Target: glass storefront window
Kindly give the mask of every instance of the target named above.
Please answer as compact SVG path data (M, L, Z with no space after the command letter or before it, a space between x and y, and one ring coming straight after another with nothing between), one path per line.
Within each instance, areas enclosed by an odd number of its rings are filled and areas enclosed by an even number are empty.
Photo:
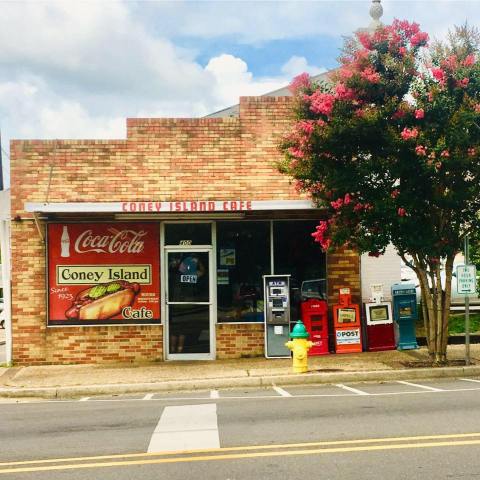
M175 223L169 224L168 222L165 226L165 245L211 245L212 241L211 232L211 223Z
M217 222L217 288L218 322L262 322L264 309L263 276L270 273L270 222Z
M318 221L275 221L273 225L274 245L274 274L290 274L291 316L292 322L300 318L300 302L309 298L326 299L326 255L314 241L310 234L315 231Z

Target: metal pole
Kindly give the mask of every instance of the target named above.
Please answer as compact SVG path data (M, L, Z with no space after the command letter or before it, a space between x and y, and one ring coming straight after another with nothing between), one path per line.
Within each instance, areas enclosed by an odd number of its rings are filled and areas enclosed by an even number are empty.
M470 329L469 306L469 295L465 293L465 363L467 366L470 365ZM464 247L465 251L464 253L465 259L465 265L469 265L469 238L468 233L465 237L465 243Z

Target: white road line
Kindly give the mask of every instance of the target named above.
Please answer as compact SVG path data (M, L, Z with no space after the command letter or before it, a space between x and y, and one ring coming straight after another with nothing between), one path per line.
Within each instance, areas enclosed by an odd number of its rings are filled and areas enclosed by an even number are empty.
M284 397L292 397L292 394L291 394L287 391L280 387L274 386L272 386L273 390L279 394L280 395Z
M424 389L429 391L436 392L441 392L445 390L438 388L409 382L405 381L398 381L396 382L404 385L411 386Z
M92 397L82 397L82 398L78 400L78 401L82 402L87 401Z
M210 398L212 399L216 399L220 398L220 396L218 390L211 390L210 393Z
M220 448L217 418L217 407L215 403L208 404L203 404L176 406L169 406L165 407L158 424L151 438L150 443L147 452L173 451L212 448Z
M149 393L145 395L142 399L143 400L151 400L153 398L154 394L155 393Z
M370 395L370 394L364 391L342 384L335 384L335 386L346 390L356 394L359 395Z
M459 378L459 380L465 381L469 382L480 383L480 380L473 379L467 378Z

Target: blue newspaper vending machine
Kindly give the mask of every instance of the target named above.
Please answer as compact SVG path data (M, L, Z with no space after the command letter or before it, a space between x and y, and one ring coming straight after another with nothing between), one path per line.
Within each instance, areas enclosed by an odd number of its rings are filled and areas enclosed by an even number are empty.
M415 324L418 316L415 285L410 283L395 283L391 288L393 307L393 317L398 327L397 350L417 349L418 345L416 339L416 328Z

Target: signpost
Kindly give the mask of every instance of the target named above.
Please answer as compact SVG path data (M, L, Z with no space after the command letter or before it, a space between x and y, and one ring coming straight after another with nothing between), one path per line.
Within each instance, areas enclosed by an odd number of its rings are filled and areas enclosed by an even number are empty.
M465 294L465 361L466 365L470 365L470 330L469 307L469 294L475 294L476 290L476 269L475 265L469 265L469 238L467 234L465 237L464 253L465 259L465 265L461 265L457 266L457 292L460 293Z

